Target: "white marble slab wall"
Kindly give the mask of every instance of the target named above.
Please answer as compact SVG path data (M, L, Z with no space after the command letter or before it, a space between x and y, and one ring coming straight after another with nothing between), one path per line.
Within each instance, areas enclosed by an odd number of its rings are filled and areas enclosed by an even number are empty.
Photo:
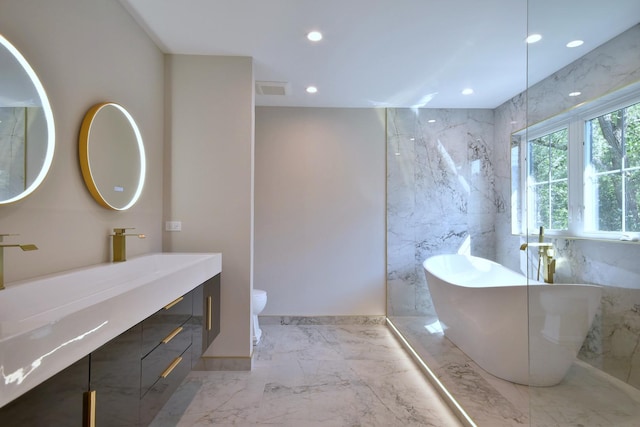
M640 389L640 262L640 244L555 239L557 264L556 281L563 283L585 283L603 285L602 309L578 357ZM640 25L636 25L619 36L588 53L583 57L530 88L527 93L513 98L495 110L496 136L496 146L493 159L496 189L500 198L508 201L511 197L509 135L516 130L523 129L527 123L536 123L570 108L577 103L596 98L626 85L640 81ZM506 209L496 214L496 254L498 262L513 269L519 269L519 251L520 237L510 235L511 209ZM570 98L567 94L578 89L583 93L579 99ZM535 67L535 63L530 63L530 67ZM528 118L524 113L528 108Z
M388 315L401 316L434 314L433 308L421 263L430 256L435 254L463 252L490 258L494 258L494 219L496 211L504 208L504 201L497 201L492 161L493 153L493 110L403 109L388 109L387 116L387 268Z

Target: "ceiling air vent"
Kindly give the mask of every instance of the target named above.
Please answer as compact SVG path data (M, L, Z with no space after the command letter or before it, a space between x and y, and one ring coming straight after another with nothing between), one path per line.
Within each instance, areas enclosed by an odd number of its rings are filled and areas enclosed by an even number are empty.
M290 94L290 84L287 82L260 81L256 81L255 86L256 94L261 95L273 95L284 96Z

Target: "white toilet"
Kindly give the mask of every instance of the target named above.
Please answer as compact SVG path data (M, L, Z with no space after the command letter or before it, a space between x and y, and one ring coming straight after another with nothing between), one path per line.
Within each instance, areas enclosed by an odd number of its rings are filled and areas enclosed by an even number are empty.
M254 345L258 344L261 338L262 332L259 326L258 316L264 309L266 305L267 301L267 292L263 290L257 289L253 289L252 294L252 303L253 325L253 343Z

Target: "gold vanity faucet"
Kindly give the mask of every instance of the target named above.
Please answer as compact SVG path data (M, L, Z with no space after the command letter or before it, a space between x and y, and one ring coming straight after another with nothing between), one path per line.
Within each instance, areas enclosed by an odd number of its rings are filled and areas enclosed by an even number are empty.
M35 244L1 244L3 242L3 238L9 236L15 236L18 234L0 234L0 291L1 290L5 289L4 282L4 257L3 252L5 247L18 247L24 251L29 251L38 249Z
M109 235L113 237L113 262L122 262L126 261L126 236L135 236L141 239L147 237L143 234L125 234L126 229L135 229L133 228L114 228L114 234Z

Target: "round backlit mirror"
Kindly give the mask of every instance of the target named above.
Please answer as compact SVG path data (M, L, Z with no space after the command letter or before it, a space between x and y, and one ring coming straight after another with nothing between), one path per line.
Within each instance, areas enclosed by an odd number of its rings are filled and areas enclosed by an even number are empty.
M94 106L87 112L81 127L79 145L79 157L84 180L91 194L97 202L108 209L119 210L125 210L133 206L140 196L143 188L146 168L143 141L139 130L133 118L125 108L115 103L102 103Z
M0 35L0 108L0 204L6 204L18 201L32 193L44 180L51 166L55 145L55 131L52 111L45 91L37 76L27 61L12 44Z

